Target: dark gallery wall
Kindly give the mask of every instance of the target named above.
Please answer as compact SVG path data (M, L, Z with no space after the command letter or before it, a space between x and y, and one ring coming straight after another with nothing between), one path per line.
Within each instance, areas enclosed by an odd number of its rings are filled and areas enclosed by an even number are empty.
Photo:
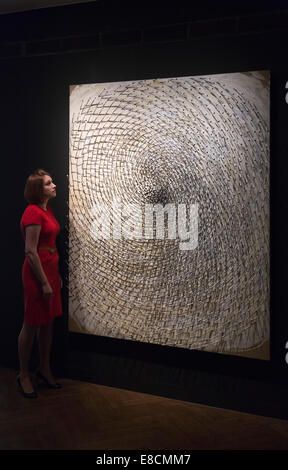
M31 11L0 16L1 137L2 241L0 357L1 365L18 368L17 338L23 319L23 299L21 279L21 269L24 258L24 246L19 227L20 218L25 207L23 188L26 177L37 167L43 167L52 173L57 185L57 200L53 201L53 208L62 228L58 243L61 259L60 269L66 281L63 296L64 316L56 320L53 353L53 366L59 374L84 380L192 401L287 418L288 410L286 403L288 368L285 358L288 339L287 277L287 164L288 94L288 66L287 61L288 9L271 2L261 2L261 7L218 8L187 7L188 2L177 2L177 9L154 7L147 2L142 9L123 3L114 10L109 2L97 2ZM189 351L114 339L69 334L67 327L68 303L68 274L67 255L68 229L69 117L69 85L74 84L248 71L271 69L271 360L266 361L195 351Z

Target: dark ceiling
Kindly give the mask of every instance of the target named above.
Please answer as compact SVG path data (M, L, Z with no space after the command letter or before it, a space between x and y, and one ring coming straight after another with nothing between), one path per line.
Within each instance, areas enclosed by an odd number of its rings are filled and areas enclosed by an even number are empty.
M196 1L192 0L178 0L175 2L170 2L166 0L145 0L141 2L138 0L121 0L123 1L111 0L0 0L0 14L20 12L31 10L61 6L74 4L95 3L100 3L102 8L112 8L111 15L113 14L113 8L124 11L127 10L137 10L139 15L146 12L148 7L151 12L154 10L162 10L165 17L165 10L173 11L177 12L180 9L187 11L201 12L201 16L205 16L204 11L208 16L211 11L212 16L218 12L217 17L220 14L231 15L257 12L262 11L273 11L279 9L283 9L287 8L287 0L245 0L229 2L211 0L203 2L200 0Z
M45 8L65 5L69 4L82 3L87 3L90 1L96 1L94 0L0 0L0 14L10 13L31 10Z
M214 19L221 21L225 19L265 13L265 22L268 16L276 12L277 22L282 9L287 10L287 0L246 0L226 2L219 0L178 0L174 1L164 0L47 0L0 0L0 41L4 42L11 41L20 41L39 40L49 37L56 38L72 35L89 35L97 33L122 29L135 29L166 25L185 24L197 21L204 21ZM283 15L283 21L286 21L287 16Z

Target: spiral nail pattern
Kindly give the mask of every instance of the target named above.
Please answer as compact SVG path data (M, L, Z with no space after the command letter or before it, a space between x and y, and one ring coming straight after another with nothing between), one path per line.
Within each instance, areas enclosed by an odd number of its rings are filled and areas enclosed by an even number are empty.
M69 330L111 337L185 348L237 354L258 346L269 339L269 72L256 72L146 80L75 86L71 92L70 103L69 241ZM142 207L146 204L198 204L198 247L192 250L179 250L179 239L144 239L138 235L144 227ZM111 233L112 203L115 199L133 208L128 218L114 214L122 222L135 227L135 238L94 238L93 231L97 210L101 206L102 222L101 230Z

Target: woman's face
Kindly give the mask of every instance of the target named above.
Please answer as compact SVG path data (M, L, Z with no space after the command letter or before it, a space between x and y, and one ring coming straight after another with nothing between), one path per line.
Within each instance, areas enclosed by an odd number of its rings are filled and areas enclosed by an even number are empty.
M44 198L46 199L50 199L56 197L56 186L53 182L52 178L48 175L44 175L43 178L43 182Z

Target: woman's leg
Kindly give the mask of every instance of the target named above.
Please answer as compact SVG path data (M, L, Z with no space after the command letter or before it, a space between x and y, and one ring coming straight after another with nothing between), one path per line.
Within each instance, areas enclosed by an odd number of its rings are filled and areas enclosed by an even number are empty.
M52 374L50 366L50 357L53 335L53 321L48 324L39 327L37 335L39 347L40 365L39 369L42 374L50 383L55 384L55 380Z
M23 323L21 331L18 338L18 350L20 370L20 379L23 390L27 393L30 393L34 391L30 378L29 373L29 362L34 341L36 331L36 327Z

